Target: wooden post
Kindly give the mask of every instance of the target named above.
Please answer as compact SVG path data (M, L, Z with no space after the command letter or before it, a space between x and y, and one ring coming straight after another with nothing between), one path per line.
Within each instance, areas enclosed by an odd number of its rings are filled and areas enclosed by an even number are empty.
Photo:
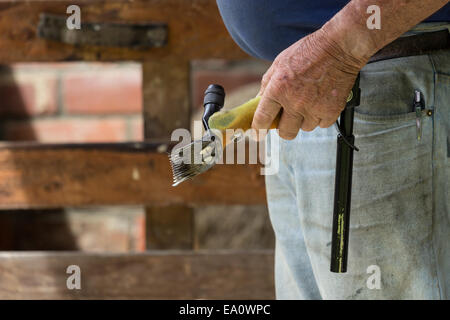
M189 61L173 57L155 61L148 61L143 64L143 75L144 123L145 139L154 139L170 141L170 137L173 131L178 128L190 128L190 91L189 76L190 68ZM193 249L194 243L194 213L192 208L185 206L170 206L166 207L146 207L146 229L147 249Z
M194 214L193 209L184 205L175 206L157 207L146 207L146 233L147 249L193 249L194 237Z
M144 129L146 139L154 139L170 141L171 132L178 128L189 128L190 120L190 93L189 74L190 70L189 61L183 60L176 57L172 57L154 61L143 62L143 69Z

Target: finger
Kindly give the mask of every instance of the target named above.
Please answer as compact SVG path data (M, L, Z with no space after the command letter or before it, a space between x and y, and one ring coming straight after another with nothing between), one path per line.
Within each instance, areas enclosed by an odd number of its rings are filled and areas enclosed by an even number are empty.
M279 123L278 127L279 131L279 136L284 139L289 140L295 139L299 131L302 126L304 119L302 115L295 115L286 111L286 109L283 109Z
M312 116L306 115L305 114L304 119L301 128L303 131L312 131L319 125L320 121L318 118Z
M327 128L331 126L335 123L337 119L321 119L318 124L319 127L322 128Z
M253 117L252 124L252 128L256 130L258 134L260 129L265 129L265 131L270 128L272 123L282 107L278 103L271 99L265 96L263 96L260 101Z

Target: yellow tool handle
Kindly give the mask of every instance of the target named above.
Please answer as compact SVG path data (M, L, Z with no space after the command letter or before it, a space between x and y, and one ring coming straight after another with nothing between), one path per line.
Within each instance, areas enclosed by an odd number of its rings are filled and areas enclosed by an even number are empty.
M227 129L241 129L245 131L251 128L253 117L261 97L258 96L237 107L227 111L221 111L214 114L210 117L208 123L211 129L215 129L221 131L223 135ZM272 129L277 128L280 119L281 111L274 120L270 128ZM353 98L353 90L348 97L347 102Z
M230 110L217 112L211 116L208 122L211 129L215 129L220 131L223 133L227 129L241 129L245 131L251 128L253 117L261 97L257 96L243 104ZM279 113L270 128L277 128L280 116Z
M245 132L246 130L250 129L253 119L254 114L261 98L259 95L243 104L230 110L225 111L221 111L213 114L209 119L208 123L211 129L219 130L222 134L223 138L222 143L224 148L231 142L234 136L227 135L226 132L227 129L232 129L236 130L240 129ZM277 128L280 117L279 113L271 125L271 129Z

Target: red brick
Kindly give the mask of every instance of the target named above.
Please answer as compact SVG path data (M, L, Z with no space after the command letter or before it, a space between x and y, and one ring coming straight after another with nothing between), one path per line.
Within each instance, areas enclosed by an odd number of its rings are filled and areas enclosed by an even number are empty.
M30 122L20 121L9 121L3 124L2 133L2 139L8 141L35 141L60 143L67 142L116 142L127 141L127 127L125 119L114 118L114 119L41 119Z
M193 107L196 108L202 105L203 102L204 92L209 84L219 84L223 86L227 94L243 85L255 82L259 82L261 79L261 75L259 74L245 72L239 71L220 71L200 70L193 73L192 78L192 98Z
M135 236L136 240L136 244L134 245L135 251L145 251L146 249L146 223L145 214L140 215L135 218L134 226L135 225L137 230Z
M40 115L48 115L57 112L57 81L55 75L26 74L14 75L6 75L3 73L0 80L0 97L1 101L0 114L3 117L24 117Z
M64 76L63 83L63 100L66 112L73 114L112 114L117 113L121 114L140 113L142 110L142 77L139 68L116 68L113 70L106 70L101 68L94 72L88 72L88 71L73 73Z

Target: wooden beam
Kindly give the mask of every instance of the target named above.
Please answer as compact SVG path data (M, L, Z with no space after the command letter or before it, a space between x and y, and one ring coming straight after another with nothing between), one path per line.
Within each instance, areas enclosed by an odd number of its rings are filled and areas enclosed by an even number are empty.
M26 252L22 253L0 253L0 299L270 299L274 299L273 266L273 252L265 250L261 251L239 252L221 251L192 253L186 252L148 252L144 254L89 254L73 252L57 253ZM79 266L81 273L81 289L69 290L65 284L70 274L66 274L67 267L71 265Z
M137 204L162 206L186 204L191 205L222 204L258 204L265 203L264 177L259 174L260 167L256 165L217 165L207 172L176 187L171 187L172 175L166 152L168 145L155 143L123 144L70 144L66 145L26 144L4 145L0 147L0 209L29 208L54 208L70 206Z
M162 59L158 63L150 62L143 64L143 74L144 138L149 139L157 139L169 142L171 134L175 129L182 128L189 129L190 125L190 67L187 61L171 57ZM194 249L194 210L187 206L146 207L146 241L148 249Z
M165 47L148 49L112 48L96 46L76 46L37 38L37 29L40 13L47 13L68 16L66 9L73 1L50 0L46 1L13 0L0 2L0 63L6 63L28 61L58 61L75 60L98 61L127 60L150 60L155 61L168 56L188 61L192 59L209 59L214 58L239 59L247 56L233 41L227 32L220 17L215 0L133 0L108 0L103 1L79 0L76 4L80 6L82 22L117 22L121 23L154 22L166 23L168 27L168 43Z

